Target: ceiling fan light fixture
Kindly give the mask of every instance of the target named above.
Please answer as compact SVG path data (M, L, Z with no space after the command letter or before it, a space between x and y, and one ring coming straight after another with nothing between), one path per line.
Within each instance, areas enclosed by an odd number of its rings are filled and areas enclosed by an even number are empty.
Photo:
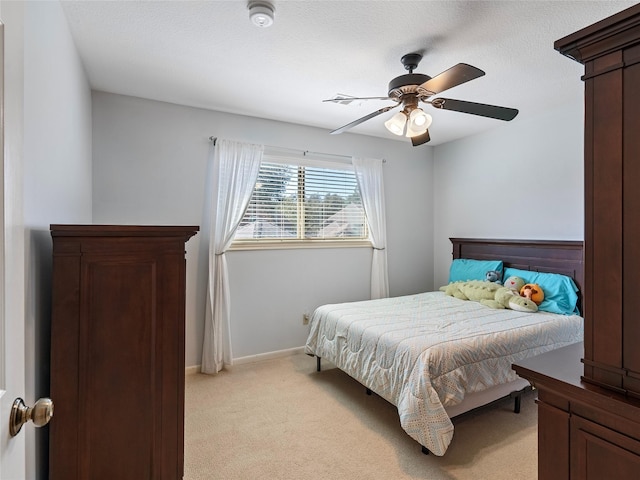
M408 122L406 133L406 137L410 138L421 135L427 132L427 128L423 127L413 127L410 122L409 124Z
M275 7L271 3L264 1L256 1L252 2L249 2L248 6L250 19L253 24L259 27L264 28L271 26L274 22Z
M428 129L432 122L432 117L424 112L421 108L416 108L411 111L409 118L409 122L412 129L416 130L420 130L424 133L424 130Z
M499 120L510 121L519 113L517 109L453 99L439 98L431 99L432 96L485 75L485 72L474 66L464 63L459 63L433 77L425 74L413 73L423 56L418 53L411 53L401 57L401 62L410 73L393 78L389 83L387 97L350 97L349 101L360 100L387 100L395 102L395 105L388 105L330 132L332 134L341 133L401 105L402 111L384 122L385 127L393 134L400 136L406 133L414 147L431 141L429 128L432 123L432 117L424 112L419 106L420 102L428 104L435 108L480 116ZM340 103L344 99L339 96L325 101Z
M403 112L398 112L384 123L385 127L392 133L396 135L402 136L405 130L405 127L407 123L407 115Z

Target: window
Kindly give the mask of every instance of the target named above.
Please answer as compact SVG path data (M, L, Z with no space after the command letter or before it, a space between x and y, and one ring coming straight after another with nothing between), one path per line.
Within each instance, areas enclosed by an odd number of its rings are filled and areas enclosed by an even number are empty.
M327 242L361 242L367 240L368 233L365 215L353 167L349 164L324 162L318 160L285 158L265 155L259 171L258 178L248 207L234 237L234 247L275 243L305 244Z

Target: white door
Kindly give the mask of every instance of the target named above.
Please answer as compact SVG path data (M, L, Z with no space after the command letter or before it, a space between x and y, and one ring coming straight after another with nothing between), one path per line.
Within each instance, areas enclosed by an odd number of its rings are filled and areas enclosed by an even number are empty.
M25 345L24 298L25 293L24 272L24 227L22 219L22 188L21 147L13 148L22 142L22 128L15 119L22 116L14 114L21 111L21 106L9 105L4 94L15 94L4 87L9 85L5 74L9 73L5 67L5 26L0 24L0 167L0 249L0 480L26 479L25 429L13 438L9 433L9 422L11 406L17 397L25 397Z

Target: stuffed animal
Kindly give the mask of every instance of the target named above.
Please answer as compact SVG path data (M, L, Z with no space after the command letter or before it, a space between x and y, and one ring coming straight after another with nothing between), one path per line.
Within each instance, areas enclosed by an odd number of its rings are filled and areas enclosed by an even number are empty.
M533 313L538 311L538 307L535 302L530 299L520 296L516 291L506 287L501 287L495 292L495 296L493 300L480 300L480 303L489 307L499 309L508 308L516 311Z
M513 290L519 294L521 289L525 284L524 280L521 278L516 276L512 276L508 278L504 281L504 286L509 288Z
M447 295L463 300L479 301L483 299L493 299L495 295L495 291L501 286L496 283L478 280L473 280L471 281L453 282L446 286L439 288Z
M508 308L514 310L533 313L538 310L537 305L532 301L524 297L519 296L517 292L507 287L503 287L493 282L475 280L464 282L453 282L446 286L439 288L447 295L463 300L468 300L477 301L492 308L501 309Z
M520 296L525 297L534 302L538 305L540 305L544 299L544 293L541 287L537 284L524 284L520 290Z
M486 272L486 281L493 282L501 285L501 281L502 273L496 270L491 270Z

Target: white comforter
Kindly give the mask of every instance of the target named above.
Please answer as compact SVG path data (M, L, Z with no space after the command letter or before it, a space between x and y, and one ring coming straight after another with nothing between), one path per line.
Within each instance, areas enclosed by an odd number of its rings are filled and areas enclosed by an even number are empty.
M436 455L444 455L453 437L453 425L444 408L461 402L466 394L517 379L511 364L525 358L580 341L583 336L583 319L579 316L565 316L541 312L531 314L507 310L495 310L472 301L461 301L437 291L420 294L376 300L319 306L311 318L309 335L305 349L307 353L326 359L387 400L397 406L402 427L409 435Z

